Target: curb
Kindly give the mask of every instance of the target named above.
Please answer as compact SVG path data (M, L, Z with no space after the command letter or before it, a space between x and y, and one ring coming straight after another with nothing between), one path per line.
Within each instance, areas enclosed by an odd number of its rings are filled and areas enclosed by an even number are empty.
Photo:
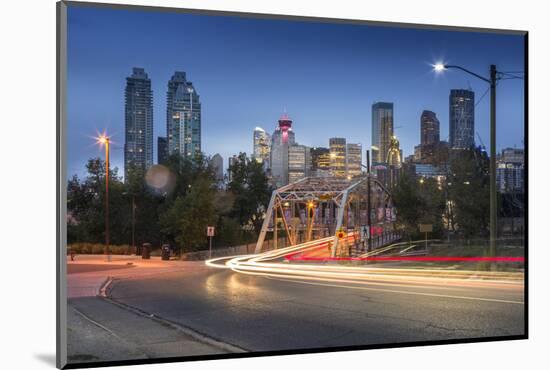
M139 316L144 317L157 322L162 325L167 326L188 336L191 337L199 342L209 345L229 353L245 353L249 351L241 347L218 340L188 327L182 325L156 315L118 301L109 296L108 291L114 280L112 277L107 277L103 284L101 285L98 297L125 310L133 313Z
M100 286L98 296L102 297L103 298L107 298L108 296L107 291L112 283L114 279L112 277L108 276L105 280Z

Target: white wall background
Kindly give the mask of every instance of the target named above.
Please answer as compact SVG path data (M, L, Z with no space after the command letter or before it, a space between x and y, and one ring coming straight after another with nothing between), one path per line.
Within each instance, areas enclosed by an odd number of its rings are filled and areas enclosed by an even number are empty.
M55 64L55 0L12 1L2 3L0 23L1 108L0 121L0 248L1 320L0 333L2 340L1 367L7 369L30 369L53 368L55 352L55 165ZM549 170L546 166L550 136L548 115L550 52L550 29L545 2L497 0L462 0L458 3L430 0L339 1L329 2L298 0L155 0L126 0L134 4L358 19L496 28L526 29L530 31L530 136L530 220L530 340L521 341L362 351L307 355L142 366L133 368L164 369L250 369L312 368L319 369L367 368L436 369L496 369L543 368L548 365L547 354L550 345L548 269L550 262L547 220L548 198L546 190Z

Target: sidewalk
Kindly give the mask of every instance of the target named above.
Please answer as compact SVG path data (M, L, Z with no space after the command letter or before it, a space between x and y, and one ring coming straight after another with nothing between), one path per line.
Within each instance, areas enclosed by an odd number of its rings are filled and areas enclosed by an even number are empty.
M111 262L107 262L104 255L77 255L74 261L67 260L67 272L68 308L67 312L68 358L69 363L77 363L185 356L226 353L239 351L239 349L210 339L192 331L164 321L160 318L150 317L145 313L136 311L101 296L101 289L107 281L114 279L130 279L135 276L155 275L193 268L192 263L179 261L162 261L157 257L153 257L149 260L143 260L138 256L111 256Z
M102 255L77 255L74 261L70 261L70 257L67 257L67 294L68 298L84 297L93 297L99 295L101 286L110 278L118 279L121 278L129 278L133 276L144 276L152 274L163 273L174 271L179 271L184 268L183 264L179 261L163 261L158 257L153 257L149 260L144 260L139 256L111 255L111 262L107 262L106 257Z
M69 300L68 311L68 363L124 360L184 356L196 356L201 355L227 353L228 351L206 343L201 342L178 330L129 311L98 297L82 297Z

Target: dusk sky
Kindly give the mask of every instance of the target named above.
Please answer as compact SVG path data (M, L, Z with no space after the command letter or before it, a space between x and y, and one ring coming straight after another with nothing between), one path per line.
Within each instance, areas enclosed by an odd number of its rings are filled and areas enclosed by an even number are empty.
M143 67L151 80L154 97L154 155L156 164L156 136L166 136L166 96L168 80L176 70L184 71L199 93L202 105L202 149L207 155L222 154L226 169L228 157L241 151L252 152L252 132L257 125L272 133L285 108L292 120L297 142L310 146L327 146L330 137L345 137L349 143L362 143L364 152L371 144L371 105L377 101L394 102L394 128L406 157L420 141L420 116L423 109L434 110L441 123L441 140L449 140L449 89L472 87L477 102L487 90L488 84L457 70L435 75L430 64L440 61L463 66L482 75L488 75L489 64L496 64L500 71L524 71L523 37L514 35L426 30L374 26L181 14L149 11L102 9L68 6L68 97L67 174L85 175L84 165L90 157L104 156L92 138L97 131L107 130L113 141L111 161L123 174L124 117L124 88L133 67ZM522 79L501 80L497 88L497 150L511 146L523 147L524 101ZM489 93L475 108L475 128L485 145L489 145Z

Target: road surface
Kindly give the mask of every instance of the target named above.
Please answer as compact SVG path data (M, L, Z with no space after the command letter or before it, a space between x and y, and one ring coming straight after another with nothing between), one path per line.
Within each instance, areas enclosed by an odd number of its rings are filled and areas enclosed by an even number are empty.
M179 262L181 266L161 274L136 275L114 280L109 293L113 300L175 323L218 341L224 342L247 351L266 351L421 341L518 335L524 334L524 297L523 284L519 282L494 282L471 279L447 279L443 278L421 279L394 279L390 276L371 277L360 283L341 281L321 281L268 276L249 275L205 266L203 262Z
M236 352L241 350L202 336L197 336L195 332L180 327L120 305L101 296L103 285L111 279L127 279L137 275L142 279L155 277L171 271L182 271L182 264L178 261L161 261L157 258L146 260L129 256L113 256L112 262L106 262L104 256L77 256L76 261L67 261L67 292L68 296L67 315L67 334L68 338L67 359L69 363L83 363L107 361L133 360L179 356L193 356Z

